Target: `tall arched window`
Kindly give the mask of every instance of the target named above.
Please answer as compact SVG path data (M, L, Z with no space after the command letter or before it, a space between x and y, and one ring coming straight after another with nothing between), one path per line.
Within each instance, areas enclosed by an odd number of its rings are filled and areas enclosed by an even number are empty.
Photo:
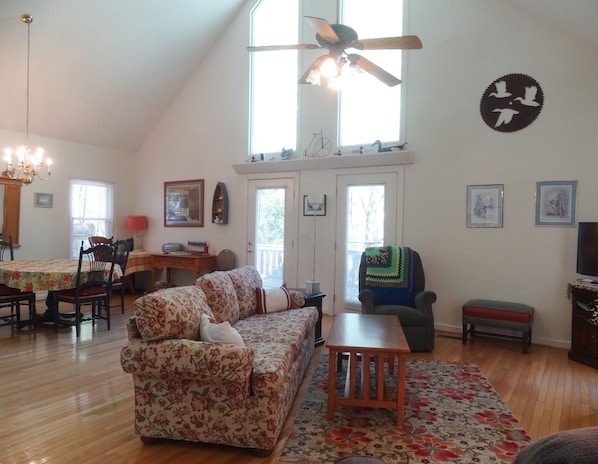
M251 85L249 154L272 153L280 153L283 147L296 149L297 131L297 75L298 71L296 50L256 52L250 54L251 66ZM296 44L298 39L298 0L260 0L251 12L251 45L265 45Z
M383 142L399 141L401 136L401 92L402 84L392 87L388 87L367 73L362 73L353 79L349 86L344 84L340 91L339 106L339 146L345 146L372 144L377 138ZM341 23L348 25L356 30L360 38L394 37L402 35L403 11L403 0L341 0ZM398 50L381 50L379 51L357 51L362 55L395 76L401 78L402 51Z

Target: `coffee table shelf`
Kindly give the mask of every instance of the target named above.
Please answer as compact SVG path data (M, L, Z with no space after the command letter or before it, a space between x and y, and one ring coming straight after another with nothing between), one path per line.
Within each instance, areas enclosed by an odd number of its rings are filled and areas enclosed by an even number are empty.
M335 406L340 405L387 408L397 409L397 425L403 425L404 419L406 357L410 350L397 316L343 313L335 317L326 345L329 350L328 405L328 420L333 419ZM384 363L389 362L389 370L398 357L397 388L397 400L384 399ZM342 356L348 353L349 361L344 397L337 397L335 391L337 358ZM370 395L370 358L375 358L374 368L377 381L376 395ZM362 365L360 382L362 387L360 396L356 394L358 357L361 358Z

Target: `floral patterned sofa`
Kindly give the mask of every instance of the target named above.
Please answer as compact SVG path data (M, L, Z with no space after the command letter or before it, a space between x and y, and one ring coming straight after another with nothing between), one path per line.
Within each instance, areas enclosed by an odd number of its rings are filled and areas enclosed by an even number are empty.
M268 297L262 287L261 277L255 268L247 266L226 272L218 271L199 277L194 285L166 289L145 295L135 301L135 315L128 320L128 342L121 352L121 364L124 371L133 375L135 394L135 430L145 444L161 438L230 445L254 450L260 457L271 454L314 351L314 329L319 315L315 307L302 308L303 296L289 291L288 308L269 308L264 304Z

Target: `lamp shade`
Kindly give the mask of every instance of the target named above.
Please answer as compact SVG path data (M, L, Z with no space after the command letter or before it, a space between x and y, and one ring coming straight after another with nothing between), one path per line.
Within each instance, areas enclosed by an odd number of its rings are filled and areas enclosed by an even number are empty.
M147 229L147 217L145 216L127 216L127 229L132 231L143 230Z

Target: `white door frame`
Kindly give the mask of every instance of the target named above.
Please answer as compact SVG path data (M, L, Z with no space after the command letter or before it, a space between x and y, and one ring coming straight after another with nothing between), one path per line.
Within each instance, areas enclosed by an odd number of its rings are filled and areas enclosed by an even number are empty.
M347 226L346 221L346 195L347 187L353 185L381 184L385 185L385 214L384 237L385 244L392 245L401 245L403 232L404 182L404 166L393 166L385 172L374 170L357 174L351 173L337 174L336 187L337 205L336 229L334 294L333 315L345 312L360 312L361 308L359 303L345 302L344 292L345 272L346 263L345 254L346 230ZM396 197L396 202L391 201Z

